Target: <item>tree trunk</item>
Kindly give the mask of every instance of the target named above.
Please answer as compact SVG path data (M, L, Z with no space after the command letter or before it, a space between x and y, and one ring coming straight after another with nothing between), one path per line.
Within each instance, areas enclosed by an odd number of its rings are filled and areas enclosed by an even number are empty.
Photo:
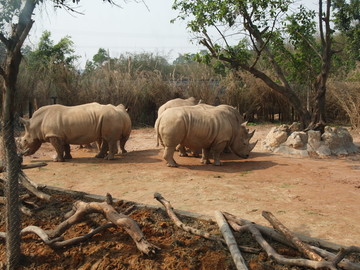
M322 7L322 0L319 0L319 25L321 41L322 48L321 59L322 63L321 70L320 74L319 74L315 83L315 87L316 94L314 102L314 109L312 114L311 121L306 130L320 130L323 134L326 122L325 111L326 101L325 97L327 88L326 85L331 66L331 60L333 52L332 53L331 47L332 43L331 38L330 17L331 7L331 0L326 1L326 10L327 11L323 12Z
M0 39L6 47L6 57L3 65L0 69L0 74L4 79L4 84L2 96L1 127L4 154L3 158L5 159L7 179L6 192L6 227L8 234L6 241L7 253L7 269L16 269L20 262L21 257L20 244L20 222L19 199L19 184L18 180L21 167L21 160L18 156L15 142L14 131L15 99L17 77L21 60L21 47L31 28L33 23L31 19L37 1L31 0L27 0L20 11L17 23L11 25L12 31L9 39L0 31Z
M11 80L3 80L5 81L4 85L5 93L3 93L2 128L2 137L4 153L3 159L5 160L6 166L7 181L5 194L6 198L6 227L8 232L8 236L6 240L7 254L7 265L8 269L15 269L20 261L20 213L18 205L19 205L19 188L18 179L21 166L21 161L16 152L16 145L14 135L14 99L15 87ZM9 67L8 74L13 74L14 70L10 64Z

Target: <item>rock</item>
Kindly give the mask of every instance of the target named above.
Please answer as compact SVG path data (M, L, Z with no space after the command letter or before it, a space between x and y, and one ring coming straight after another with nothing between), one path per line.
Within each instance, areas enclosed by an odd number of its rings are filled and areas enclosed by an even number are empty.
M272 151L286 141L288 136L289 131L289 127L286 125L280 125L282 126L272 128L266 137L262 144L263 144L263 148L266 150Z
M328 146L330 150L332 155L346 155L350 154L357 153L359 150L353 142L353 140L349 132L346 128L340 127L335 127L333 128L326 126L324 134L322 134L321 138L325 145Z
M306 132L296 131L292 133L291 133L289 137L287 139L285 143L286 146L291 147L297 149L301 149L306 148L306 145L308 141L308 136Z
M309 130L307 133L308 137L308 142L307 146L308 152L314 152L314 154L321 145L321 135L320 131Z
M321 157L327 157L333 155L347 155L359 152L358 147L353 142L353 138L347 129L342 127L333 128L328 126L324 127L325 132L321 135L320 131L311 130L307 132L297 131L290 131L301 127L294 122L290 127L283 125L272 128L268 135L266 137L263 143L263 148L276 153L280 153L288 155L293 155L304 156L315 155Z
M302 126L301 123L297 122L293 122L290 126L289 128L290 132L301 131L302 127L301 129Z

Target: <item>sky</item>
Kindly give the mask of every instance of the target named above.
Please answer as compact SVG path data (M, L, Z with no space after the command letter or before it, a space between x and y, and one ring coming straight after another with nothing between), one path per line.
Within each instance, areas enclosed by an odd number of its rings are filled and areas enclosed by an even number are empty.
M101 0L92 0L90 1L82 0L76 10L84 14L83 15L72 13L63 9L55 9L49 4L37 8L34 18L35 22L29 36L27 43L32 46L36 45L43 32L47 30L51 32L51 39L56 43L62 38L66 36L70 36L75 48L77 55L81 56L81 64L83 65L88 60L92 60L93 55L96 54L99 48L103 48L109 51L111 57L118 57L123 53L129 52L134 53L152 52L164 56L170 61L172 61L177 58L179 54L197 52L202 49L196 42L191 42L192 35L187 31L185 22L170 23L170 20L176 17L177 12L171 9L172 0L152 0L146 1L146 5L141 2L129 2L117 1L122 7L113 6L108 3Z
M27 43L35 48L44 30L51 31L51 39L56 43L65 36L69 36L74 43L75 54L80 56L79 65L83 68L87 60L92 60L93 55L101 48L108 50L110 57L118 57L126 52L135 53L151 52L166 57L170 63L181 54L198 52L205 48L198 44L193 35L186 28L186 21L169 22L178 15L177 11L170 9L174 0L144 0L146 5L142 2L116 0L122 7L114 6L100 0L82 0L77 7L77 11L83 13L83 15L67 11L63 9L54 9L50 1L44 1L44 5L37 7L34 18L35 22L31 30ZM308 5L314 5L315 0L300 0Z

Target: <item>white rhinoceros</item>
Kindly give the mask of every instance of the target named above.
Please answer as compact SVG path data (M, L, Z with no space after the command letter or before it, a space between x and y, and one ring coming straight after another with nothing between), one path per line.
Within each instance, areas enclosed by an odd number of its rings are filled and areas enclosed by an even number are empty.
M197 104L197 103L194 97L189 97L191 98L184 99L180 98L176 98L168 101L159 107L158 112L158 118L166 109L170 108L184 106L192 106Z
M25 127L25 134L20 140L20 147L23 151L25 155L32 155L39 149L42 143L49 142L54 146L57 154L54 161L62 161L72 158L70 152L70 144L88 144L95 141L99 142L103 142L100 152L95 157L110 159L114 159L114 156L117 151L117 141L120 140L120 145L123 152L125 151L124 146L131 132L131 123L130 118L122 104L116 107L112 105L102 105L95 102L76 106L64 106L59 104L44 106L40 108L35 112L30 120L20 119ZM109 150L108 154L106 155L107 150Z
M242 158L247 158L249 154L256 144L256 142L251 144L249 142L254 133L249 134L247 129L245 128L246 122L242 123L240 118L230 107L220 106L213 107L200 104L195 106L188 106L169 108L160 115L156 122L155 127L157 135L160 141L165 148L163 157L167 161L167 165L176 168L177 164L173 158L173 154L176 146L180 144L191 149L202 149L202 157L201 162L205 164L210 164L209 157L212 151L215 165L222 165L220 158L220 154L227 145L233 153Z
M170 108L176 107L187 106L193 106L199 103L201 103L201 100L197 103L194 97L190 97L186 99L178 98L172 99L168 101L159 107L158 112L158 117L166 110ZM188 156L187 152L184 146L178 145L176 149L177 150L179 150L181 156L183 157ZM199 152L197 150L193 150L192 152L194 156L199 156ZM157 141L157 146L159 146L159 144Z

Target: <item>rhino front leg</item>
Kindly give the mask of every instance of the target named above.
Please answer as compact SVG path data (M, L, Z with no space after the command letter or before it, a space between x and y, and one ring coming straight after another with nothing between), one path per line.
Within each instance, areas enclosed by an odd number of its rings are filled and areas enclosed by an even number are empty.
M65 160L63 156L65 150L64 143L60 138L56 137L51 137L50 136L49 141L53 146L55 148L57 155L54 159L55 162L64 162Z
M202 150L202 154L201 163L206 164L211 164L210 159L209 161L210 153L210 149L204 149L204 147Z
M64 159L72 159L72 156L70 152L71 152L70 147L70 145L69 144L65 144L64 147Z
M173 158L173 157L175 150L176 147L165 147L163 157L167 162L167 166L172 167L178 167L178 164L176 162Z
M179 144L177 147L179 151L179 156L184 157L188 157L188 155L186 151L186 149L183 145Z
M220 160L220 155L224 150L226 147L226 142L222 142L224 143L221 143L212 148L214 161L213 165L218 166L222 166L223 164Z

